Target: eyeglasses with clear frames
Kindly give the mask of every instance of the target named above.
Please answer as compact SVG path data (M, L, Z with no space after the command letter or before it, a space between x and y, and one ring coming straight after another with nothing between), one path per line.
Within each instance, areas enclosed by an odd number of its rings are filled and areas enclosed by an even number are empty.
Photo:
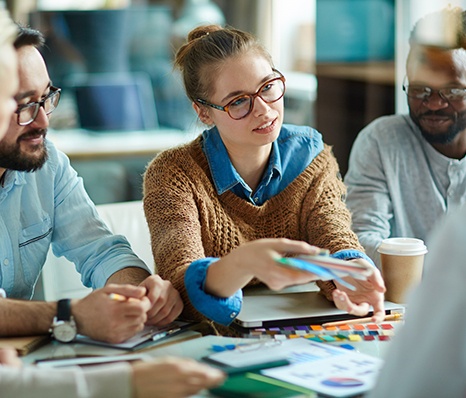
M50 115L54 111L58 105L60 97L61 89L53 86L50 86L50 93L44 98L40 101L36 102L32 102L23 105L19 105L15 112L17 115L17 123L21 126L25 126L31 124L36 118L38 114L41 106L43 107L46 115Z
M449 87L443 88L436 90L429 87L428 86L414 85L407 84L406 78L403 84L403 90L409 98L425 101L429 99L436 91L442 100L449 102L462 101L466 100L466 87Z
M251 113L254 107L254 102L257 96L267 103L272 103L277 101L282 98L285 92L285 78L278 70L274 69L272 70L280 75L267 81L253 94L244 94L233 99L224 106L216 105L208 102L202 99L197 99L196 101L202 104L227 113L232 119L237 120L243 119Z

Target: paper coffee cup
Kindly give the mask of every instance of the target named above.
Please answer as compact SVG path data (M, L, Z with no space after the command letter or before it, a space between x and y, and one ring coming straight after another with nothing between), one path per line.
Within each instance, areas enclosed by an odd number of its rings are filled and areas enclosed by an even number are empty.
M413 238L389 238L382 241L378 249L381 257L382 273L386 288L385 298L389 301L397 303L406 303L407 293L421 281L425 254L427 253L427 249L422 240Z

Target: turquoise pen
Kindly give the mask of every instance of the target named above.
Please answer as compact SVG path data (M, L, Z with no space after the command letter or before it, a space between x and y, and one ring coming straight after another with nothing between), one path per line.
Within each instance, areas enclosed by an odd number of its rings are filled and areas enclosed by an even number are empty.
M222 372L223 371L229 376L235 375L248 372L253 372L265 369L289 365L290 361L286 359L279 359L281 360L276 360L268 362L251 365L239 367L235 367L221 368Z

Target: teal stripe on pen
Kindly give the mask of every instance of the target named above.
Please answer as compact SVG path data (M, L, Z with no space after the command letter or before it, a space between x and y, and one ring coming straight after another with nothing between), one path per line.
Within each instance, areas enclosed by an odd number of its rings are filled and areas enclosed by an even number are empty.
M284 359L279 360L262 363L247 366L239 367L235 367L221 368L221 370L225 372L228 376L249 372L259 371L259 370L289 365L291 361Z

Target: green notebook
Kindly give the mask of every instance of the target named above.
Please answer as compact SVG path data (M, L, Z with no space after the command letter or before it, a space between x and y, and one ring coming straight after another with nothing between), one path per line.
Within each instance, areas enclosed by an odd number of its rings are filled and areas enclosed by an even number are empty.
M222 386L210 390L211 393L219 397L234 398L275 398L298 397L314 398L318 396L314 391L292 384L288 383L256 373L248 372L228 377L228 378Z

